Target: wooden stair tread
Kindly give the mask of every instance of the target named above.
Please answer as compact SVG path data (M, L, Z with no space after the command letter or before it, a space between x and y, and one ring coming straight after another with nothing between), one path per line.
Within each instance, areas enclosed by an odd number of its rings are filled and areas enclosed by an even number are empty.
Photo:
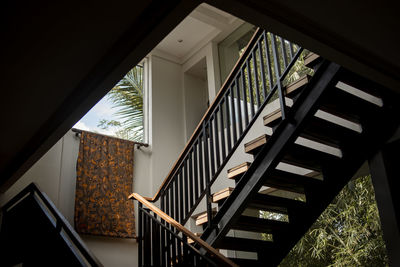
M195 241L193 239L189 238L188 237L187 241L189 244L193 244ZM200 237L202 234L203 233L194 233L195 236Z
M278 109L270 113L263 117L264 126L272 127L276 126L276 125L280 120L282 116L282 114L280 108L278 108Z
M298 90L302 88L310 82L311 76L307 75L306 75L291 83L285 87L285 93L286 97L289 96L294 95ZM272 111L268 114L263 117L265 127L266 126L274 127L281 117L281 110L279 106L278 108ZM291 108L288 106L287 104L287 108Z
M246 153L255 154L257 150L257 148L259 148L266 143L269 137L265 134L264 134L244 144L245 150Z
M313 68L319 63L322 61L322 58L317 54L311 52L305 57L304 58L304 65L309 68Z
M217 192L212 195L212 202L215 203L216 203L226 198L231 194L234 189L235 188L229 187L226 188L221 190Z
M266 219L248 216L242 215L232 224L232 229L250 231L264 233L272 233L278 231L282 231L286 230L290 223L279 221Z
M294 209L304 209L306 206L305 202L303 202L287 198L257 193L250 201L248 207L277 213L287 214L289 210Z
M301 145L297 144L292 144L284 157L282 161L283 162L305 168L315 171L320 172L322 169L322 163L326 162L332 159L337 159L337 157L333 155L326 153L322 152L318 150ZM247 151L245 151L254 155L257 154L262 147L266 142L269 137L268 135L264 135L256 139L263 138L265 139L263 141L253 142L252 149Z
M219 240L218 242L215 246L221 249L233 250L242 251L255 252L268 249L269 250L274 249L274 243L270 241L261 240L246 238L234 237L226 236Z
M266 186L275 188L296 193L304 194L306 189L313 186L313 188L324 185L322 181L313 178L292 173L281 170L276 169L268 175L265 179L264 184Z
M245 162L232 168L227 171L228 173L228 178L232 179L236 178L236 176L240 175L246 172L250 166L252 164L249 162Z
M293 95L298 89L302 88L310 82L311 76L309 75L304 75L295 81L289 84L285 87L285 92L287 97L288 96Z
M207 212L204 212L200 214L196 217L196 221L195 222L197 226L202 225L203 225L203 224L208 222L208 219ZM217 213L216 209L213 209L212 212L212 216L213 216Z

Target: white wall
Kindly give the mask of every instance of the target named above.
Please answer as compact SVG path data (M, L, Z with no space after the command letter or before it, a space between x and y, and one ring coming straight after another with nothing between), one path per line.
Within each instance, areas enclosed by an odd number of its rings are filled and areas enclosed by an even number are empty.
M150 60L151 92L151 104L150 108L151 112L150 128L150 145L151 153L148 180L142 181L150 184L149 194L145 194L145 196L153 196L158 190L161 184L179 155L185 144L183 114L183 81L181 65L172 62L157 56L151 56Z
M185 73L184 76L184 88L185 124L185 140L188 141L204 114L207 109L208 94L207 89L207 85L206 81L198 77Z

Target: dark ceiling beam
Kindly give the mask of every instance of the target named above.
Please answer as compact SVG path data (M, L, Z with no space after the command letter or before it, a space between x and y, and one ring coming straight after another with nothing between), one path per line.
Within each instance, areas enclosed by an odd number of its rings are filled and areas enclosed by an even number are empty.
M311 0L307 1L287 0L207 0L206 2L255 25L260 26L319 54L326 58L339 64L361 75L400 92L400 56L398 52L400 20L398 16L399 3L395 1L349 1L345 0L329 1Z
M112 5L116 5L120 2L119 9L131 9L131 19L122 23L130 23L127 28L105 52L97 58L91 59L89 63L92 68L73 88L69 88L70 93L66 96L62 90L51 96L43 94L43 88L32 87L27 83L25 88L15 88L21 91L23 98L23 90L31 90L35 91L48 101L54 101L54 97L65 98L56 108L47 110L48 118L42 123L39 117L30 116L29 112L34 114L37 110L31 110L27 107L15 106L26 112L26 120L33 119L40 125L35 131L27 127L26 132L14 134L14 138L1 138L3 147L7 141L17 143L24 135L29 138L18 151L13 151L9 158L2 157L0 161L0 191L4 192L17 180L42 156L81 118L134 66L145 56L181 21L201 2L193 0L176 0L170 1L154 0L152 1L131 1L129 5L126 1L113 1ZM94 2L93 11L88 10L87 16L94 16L93 12L98 12L98 2ZM74 59L76 64L86 63L90 60L83 57ZM47 79L52 73L40 73L35 79ZM92 43L94 50L103 45L92 40L86 40ZM18 97L11 95L11 104L18 104ZM20 75L24 74L23 66L15 66ZM7 104L8 114L12 116L12 105ZM119 29L111 29L111 33L104 29L104 34L110 35ZM69 72L65 72L63 79L68 79ZM135 4L137 9L143 8L140 12L135 14ZM36 109L46 109L46 106L37 106ZM57 91L57 84L52 84L53 89ZM14 71L11 75L19 76ZM20 121L21 125L28 122ZM73 19L74 13L69 14ZM122 15L128 16L129 12ZM36 22L36 17L31 19ZM120 25L124 28L128 25ZM69 68L75 68L71 64ZM108 10L101 10L102 13ZM59 83L64 82L60 79ZM144 2L146 6L142 7ZM58 14L62 16L66 14Z

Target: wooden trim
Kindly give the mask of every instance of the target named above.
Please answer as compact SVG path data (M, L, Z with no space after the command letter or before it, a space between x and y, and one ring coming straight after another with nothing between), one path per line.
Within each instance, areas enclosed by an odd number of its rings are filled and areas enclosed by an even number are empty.
M295 81L291 83L285 87L285 92L287 96L294 92L298 89L301 88L307 84L308 84L311 78L311 76L309 75L304 75Z
M245 153L248 153L257 148L261 146L262 145L266 144L266 141L267 143L269 137L265 134L264 134L249 142L244 144L245 149Z
M231 179L232 179L238 175L243 173L246 172L249 168L251 164L252 163L246 162L245 162L228 170L228 178Z
M270 113L263 118L264 126L268 126L271 123L281 118L282 116L280 108L279 109Z
M198 226L204 224L208 222L208 216L207 212L202 212L204 213L199 214L196 219L195 224L196 222L196 226ZM212 210L212 216L214 216L217 212L217 210Z
M239 266L223 255L217 250L211 246L192 232L183 226L158 208L148 201L143 197L137 193L132 193L129 197L129 199L135 199L140 202L155 213L162 219L173 226L188 237L193 240L208 252L213 257L219 261L229 266Z
M212 202L215 203L216 203L221 200L227 198L231 194L234 189L235 188L229 187L226 188L221 190L213 194L212 198Z
M316 59L317 61L320 57L319 55L311 52L311 53L308 54L304 59L304 65L307 67L311 68L315 65Z
M146 198L151 202L155 202L159 198L162 188L168 185L174 174L178 168L183 159L183 158L190 149L196 138L200 133L202 129L202 125L205 120L209 118L213 111L219 103L230 84L234 80L234 75L240 68L242 64L250 54L250 48L256 43L263 32L263 29L257 28L251 39L246 47L245 52L241 55L239 59L230 73L213 101L198 124L192 135L187 143L176 161L168 174L162 183L159 189L153 197L154 198Z

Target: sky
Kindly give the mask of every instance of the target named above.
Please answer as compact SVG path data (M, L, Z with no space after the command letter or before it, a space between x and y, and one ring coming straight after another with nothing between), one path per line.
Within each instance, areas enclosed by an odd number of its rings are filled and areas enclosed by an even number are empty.
M101 133L103 134L115 136L114 132L115 128L112 128L105 130L98 127L97 126L100 120L104 119L109 120L118 120L113 114L117 112L119 108L112 108L112 102L106 96L98 102L84 117L72 127L75 128L88 131Z

